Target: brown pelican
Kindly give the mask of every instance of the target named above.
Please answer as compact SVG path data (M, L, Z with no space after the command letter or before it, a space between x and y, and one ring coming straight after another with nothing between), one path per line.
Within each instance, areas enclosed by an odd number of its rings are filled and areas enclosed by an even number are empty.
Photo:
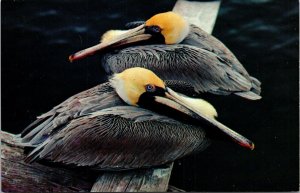
M82 166L89 166L99 169L108 169L117 170L139 168L160 165L174 160L189 154L203 149L207 146L209 141L203 128L218 128L241 145L251 149L255 148L254 143L230 129L216 120L217 113L212 105L201 99L190 98L176 92L165 86L164 82L151 71L143 68L135 67L113 75L109 82L101 84L71 97L48 112L38 117L38 119L26 128L21 135L23 144L34 148L27 157L28 162L40 159L47 159L53 162Z
M228 48L219 40L202 30L197 26L188 24L181 16L173 12L167 12L158 14L152 17L145 22L134 22L129 26L138 26L128 30L110 30L103 35L100 44L94 46L78 52L69 57L70 61L78 60L99 51L106 53L103 57L103 64L105 69L109 72L117 73L122 71L127 68L140 66L151 70L165 80L170 80L183 82L193 86L197 93L207 92L220 95L226 95L232 93L245 98L253 100L260 99L260 82L255 78L250 76L243 66ZM138 41L144 45L136 45ZM112 49L119 47L119 49L111 51ZM128 46L134 43L134 46Z

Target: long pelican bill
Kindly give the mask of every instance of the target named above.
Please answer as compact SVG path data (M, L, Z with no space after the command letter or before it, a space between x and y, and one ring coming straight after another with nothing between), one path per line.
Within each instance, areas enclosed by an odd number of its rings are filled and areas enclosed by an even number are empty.
M115 37L109 41L101 42L98 44L80 51L76 52L76 53L69 56L69 61L72 62L86 57L93 54L106 48L113 47L121 46L122 45L141 41L150 39L153 36L149 34L145 34L145 24L143 24L135 28L129 30Z
M253 150L255 146L254 147L254 143L245 137L234 131L223 124L219 122L215 119L206 115L200 110L196 108L189 102L188 97L183 96L177 93L171 89L170 88L166 88L166 93L165 97L157 96L155 96L155 101L162 104L170 107L174 109L190 116L198 120L204 121L211 125L212 126L217 128L227 135L240 145L249 149Z

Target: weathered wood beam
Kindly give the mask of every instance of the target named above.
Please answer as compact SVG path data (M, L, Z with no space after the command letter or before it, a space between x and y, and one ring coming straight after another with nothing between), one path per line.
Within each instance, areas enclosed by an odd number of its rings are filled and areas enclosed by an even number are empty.
M147 169L127 171L121 172L108 172L104 175L102 175L98 178L91 191L94 192L147 192L151 191L156 192L166 192L168 188L169 181L171 174L173 163L167 165L164 167Z
M205 31L211 34L213 30L218 13L219 8L220 6L221 0L212 1L206 2L198 2L194 1L192 2L184 0L178 0L175 5L173 9L173 11L183 16L189 23L194 24L198 26Z

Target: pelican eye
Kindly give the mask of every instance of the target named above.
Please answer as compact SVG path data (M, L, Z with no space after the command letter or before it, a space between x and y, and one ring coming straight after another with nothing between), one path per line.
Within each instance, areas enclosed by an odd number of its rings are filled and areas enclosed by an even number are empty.
M149 84L145 86L147 92L155 92L156 89L154 85L150 84Z

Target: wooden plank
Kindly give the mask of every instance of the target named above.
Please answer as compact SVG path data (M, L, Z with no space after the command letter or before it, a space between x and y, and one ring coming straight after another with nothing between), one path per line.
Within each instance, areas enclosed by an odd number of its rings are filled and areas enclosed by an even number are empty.
M100 176L97 181L92 188L91 192L147 192L151 191L156 192L163 192L167 191L169 181L171 174L173 163L171 163L163 167L147 169L134 170L118 172L108 172L104 175Z
M192 2L184 0L178 0L175 5L173 9L173 11L181 15L188 21L192 24L194 24L198 26L205 31L211 34L213 30L218 13L221 1L200 2Z

